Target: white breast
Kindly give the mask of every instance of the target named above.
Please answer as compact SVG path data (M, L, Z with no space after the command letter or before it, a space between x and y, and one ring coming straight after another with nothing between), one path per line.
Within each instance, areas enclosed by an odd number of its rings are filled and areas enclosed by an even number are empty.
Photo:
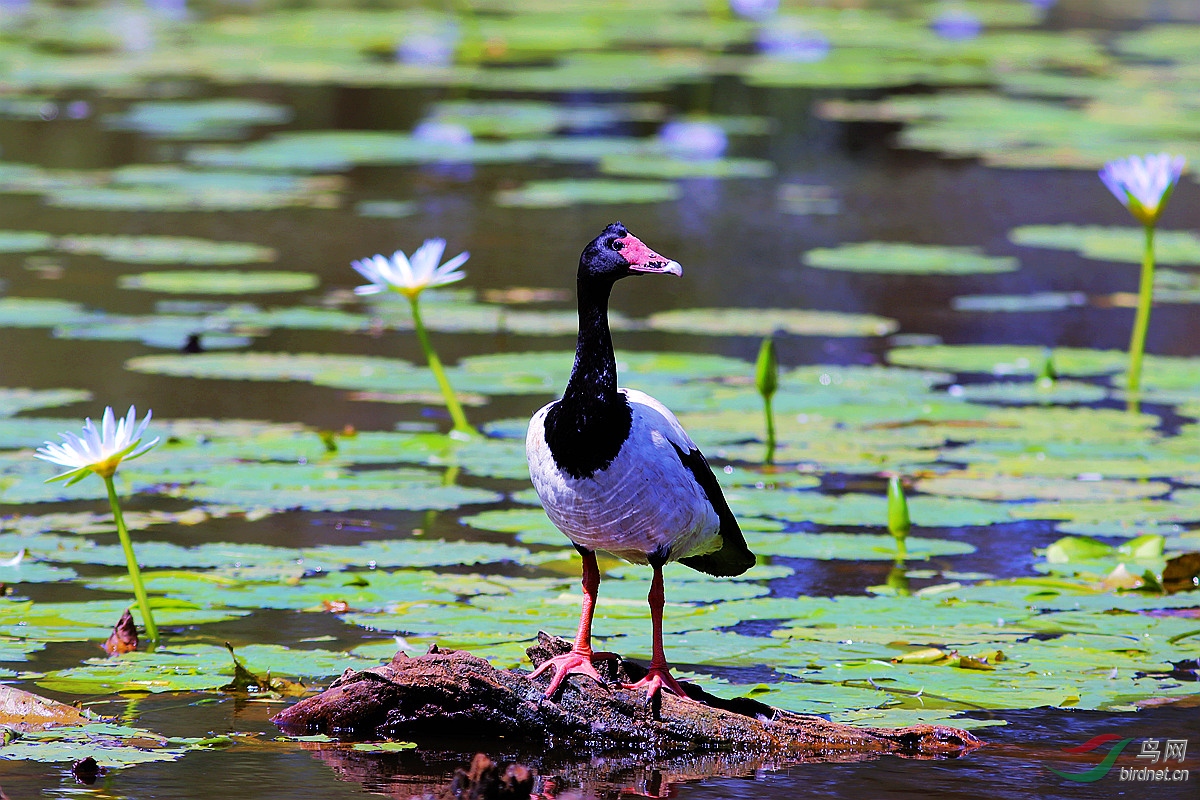
M532 419L527 437L527 454L532 482L549 517L573 542L590 550L604 550L634 563L647 563L647 555L665 547L669 549L669 561L718 550L720 521L704 492L676 453L675 445L685 452L697 448L673 414L655 399L637 390L622 389L632 409L632 423L629 436L611 465L587 478L575 480L557 467L545 439L544 420L550 405L541 409Z

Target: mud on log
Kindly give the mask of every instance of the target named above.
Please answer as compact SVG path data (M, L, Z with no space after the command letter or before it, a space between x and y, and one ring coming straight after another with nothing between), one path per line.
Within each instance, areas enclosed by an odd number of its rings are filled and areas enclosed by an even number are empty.
M455 738L489 739L512 737L549 748L570 748L584 755L637 752L659 758L716 751L779 757L788 761L855 759L889 753L920 757L954 757L983 744L969 732L947 726L917 725L896 729L864 728L786 712L749 699L723 700L691 684L683 684L695 703L666 694L651 705L640 691L625 691L616 683L640 678L646 670L624 658L606 662L608 687L583 677L571 676L554 699L543 697L549 675L530 682L527 672L495 669L487 661L463 651L442 651L435 646L425 655L411 658L400 652L387 664L360 672L348 670L321 694L303 700L277 714L272 720L286 730L396 739ZM535 665L570 648L570 642L543 634L528 652Z

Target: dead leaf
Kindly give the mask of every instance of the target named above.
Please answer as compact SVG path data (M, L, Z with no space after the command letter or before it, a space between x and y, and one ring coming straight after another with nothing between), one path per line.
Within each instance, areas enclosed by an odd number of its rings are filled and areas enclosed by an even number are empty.
M1167 561L1162 574L1161 583L1165 590L1169 593L1194 590L1200 587L1200 553L1184 553Z
M37 730L62 725L84 725L96 720L83 714L77 708L6 685L0 685L0 725L20 731Z

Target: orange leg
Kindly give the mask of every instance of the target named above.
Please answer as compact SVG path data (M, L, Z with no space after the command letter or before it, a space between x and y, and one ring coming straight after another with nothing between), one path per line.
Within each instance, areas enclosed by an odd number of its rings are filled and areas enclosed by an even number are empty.
M647 675L636 683L623 685L628 689L646 688L648 700L664 688L685 700L691 699L670 673L670 666L666 660L663 645L662 617L665 602L661 564L653 564L654 571L651 588L648 597L648 603L651 611L653 630L653 643L652 658Z
M553 695L568 675L575 673L586 675L603 684L603 680L592 665L595 661L615 658L616 654L604 652L594 652L591 647L591 628L600 580L600 576L594 552L585 552L583 556L583 573L582 578L583 598L580 621L574 644L570 652L544 661L531 675L531 680L551 668L555 669L554 677L545 693L548 698Z

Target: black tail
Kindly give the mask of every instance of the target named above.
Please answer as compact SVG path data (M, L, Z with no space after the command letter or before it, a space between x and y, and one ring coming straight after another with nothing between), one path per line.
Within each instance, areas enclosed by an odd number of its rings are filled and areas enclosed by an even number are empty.
M718 576L735 576L743 573L756 564L756 557L749 549L738 524L705 457L697 448L686 453L676 445L675 449L682 462L690 471L719 517L722 546L714 552L680 559L680 563L707 574Z

